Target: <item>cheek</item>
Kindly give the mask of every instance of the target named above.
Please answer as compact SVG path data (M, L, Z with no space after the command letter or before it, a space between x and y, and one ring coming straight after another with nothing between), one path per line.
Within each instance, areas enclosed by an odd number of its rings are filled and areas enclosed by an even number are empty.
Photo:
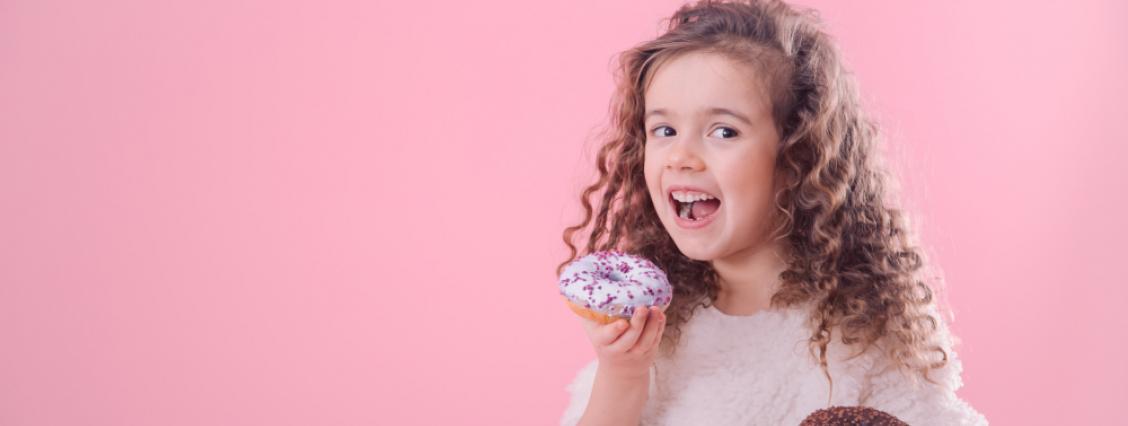
M656 163L653 162L653 156L644 156L644 178L648 189L653 197L656 194L655 191L660 186L660 182L658 182L659 176L659 169Z
M774 189L773 177L774 170L762 160L756 161L750 161L742 167L738 168L739 172L730 174L725 183L731 195L732 200L730 213L754 222L763 221L770 214L773 207Z

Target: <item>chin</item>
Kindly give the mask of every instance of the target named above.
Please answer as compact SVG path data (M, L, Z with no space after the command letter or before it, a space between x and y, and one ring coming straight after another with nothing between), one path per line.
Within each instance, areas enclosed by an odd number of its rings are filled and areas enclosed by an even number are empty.
M719 248L708 242L698 240L698 238L682 236L680 238L675 232L678 230L672 230L670 226L677 227L676 223L668 225L663 223L665 230L674 242L679 252L688 258L699 261L711 261L720 257Z
M691 259L699 261L712 261L719 257L716 249L711 247L702 247L695 245L687 245L675 239L675 244L683 255Z

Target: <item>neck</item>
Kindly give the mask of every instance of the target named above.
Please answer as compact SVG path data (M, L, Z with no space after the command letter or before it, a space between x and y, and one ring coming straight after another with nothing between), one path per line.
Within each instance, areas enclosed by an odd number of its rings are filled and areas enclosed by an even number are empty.
M779 241L773 241L749 248L722 259L718 259L711 262L718 275L719 289L717 299L714 304L717 309L729 315L751 315L770 307L771 298L779 288L780 282L779 276L787 267L783 243Z

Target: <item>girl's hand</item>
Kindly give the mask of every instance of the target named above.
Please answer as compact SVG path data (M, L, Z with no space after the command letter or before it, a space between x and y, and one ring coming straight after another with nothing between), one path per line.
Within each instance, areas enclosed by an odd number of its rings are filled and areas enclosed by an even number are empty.
M630 321L623 319L604 325L588 319L582 319L584 327L597 355L600 372L616 378L627 379L649 378L649 368L654 359L655 354L665 328L665 316L661 309L656 307L636 309Z

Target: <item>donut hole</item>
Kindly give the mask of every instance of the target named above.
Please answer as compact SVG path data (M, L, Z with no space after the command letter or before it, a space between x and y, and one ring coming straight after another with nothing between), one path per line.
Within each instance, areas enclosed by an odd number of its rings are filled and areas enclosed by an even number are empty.
M616 282L623 281L627 279L624 274L617 270L613 270L611 271L604 271L600 273L600 278Z

